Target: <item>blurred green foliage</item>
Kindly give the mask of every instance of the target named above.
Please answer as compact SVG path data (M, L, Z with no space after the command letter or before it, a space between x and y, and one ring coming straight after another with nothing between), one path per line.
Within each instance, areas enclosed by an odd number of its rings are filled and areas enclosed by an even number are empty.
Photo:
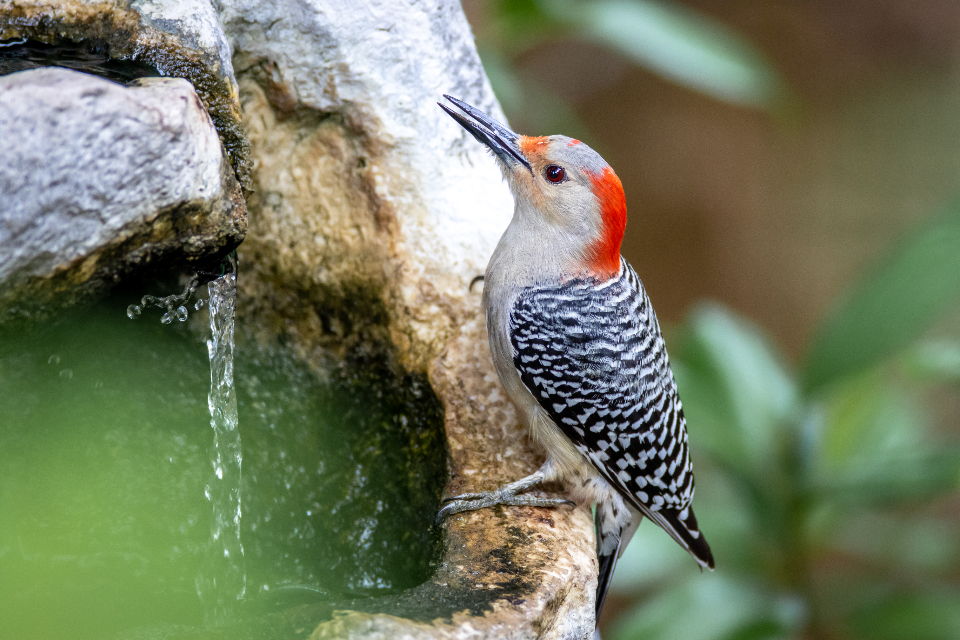
M756 325L717 305L702 305L668 342L689 425L697 478L696 511L717 558L717 572L701 574L687 555L655 526L642 525L616 571L612 593L635 603L604 632L607 640L753 640L788 638L891 640L960 638L960 538L957 534L960 479L960 433L937 423L937 407L960 392L960 334L930 340L929 329L956 306L960 293L960 198L900 242L823 318L800 368L790 365ZM678 4L640 0L501 0L490 4L476 39L485 69L507 114L520 114L538 130L588 138L572 109L535 77L526 76L518 63L524 54L548 41L572 39L596 43L670 80L723 101L774 112L791 99L786 83L759 50L715 21Z
M812 347L804 373L804 384L807 389L814 389L832 382L835 378L872 365L904 347L916 337L917 329L927 328L934 319L953 303L960 294L960 198L950 204L945 211L910 236L878 266L877 271L854 290L822 325ZM835 357L838 351L844 354L844 359Z
M960 487L960 444L957 431L936 428L935 397L960 391L960 340L950 337L924 338L933 322L958 305L959 202L900 243L828 314L817 332L803 370L789 366L757 326L714 304L697 308L671 343L672 360L688 419L697 472L696 512L716 554L718 570L713 574L698 574L689 558L654 527L643 527L618 567L613 590L637 598L640 604L618 620L610 636L613 640L670 639L862 638L871 640L960 638L960 539L957 535L957 498Z
M645 0L498 0L490 4L489 22L476 32L476 43L487 74L506 113L523 113L538 130L583 137L584 127L573 111L544 84L520 71L515 63L522 55L549 40L575 39L603 46L665 78L723 101L763 109L773 109L788 96L787 85L775 68L756 47L719 23L678 4Z

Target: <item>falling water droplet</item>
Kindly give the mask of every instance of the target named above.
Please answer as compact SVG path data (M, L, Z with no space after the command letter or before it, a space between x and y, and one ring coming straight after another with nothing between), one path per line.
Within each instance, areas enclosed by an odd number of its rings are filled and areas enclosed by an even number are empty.
M204 307L205 301L205 300L201 298L196 301L196 302L194 306L195 310L200 310Z
M173 319L170 313L168 312L161 317L161 323L166 324L171 324Z
M142 310L140 306L133 304L128 306L126 313L130 319L135 319L141 314Z
M59 364L60 362L60 356L57 354L52 354L48 359L48 364Z
M66 380L72 379L73 375L73 371L70 369L64 369L59 372L59 378Z
M175 314L177 319L182 322L188 320L188 311L185 306L181 306L177 308Z

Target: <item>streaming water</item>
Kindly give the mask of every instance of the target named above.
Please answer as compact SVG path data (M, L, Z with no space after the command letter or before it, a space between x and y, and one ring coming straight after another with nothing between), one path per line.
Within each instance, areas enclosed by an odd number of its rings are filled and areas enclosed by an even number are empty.
M230 620L235 606L245 596L246 582L244 555L240 537L241 511L241 472L242 456L233 365L235 300L236 296L236 272L232 271L208 283L208 307L212 337L207 343L211 374L211 387L208 402L214 436L212 462L213 471L205 488L205 495L212 507L211 541L201 571L196 580L197 592L204 609L204 617L207 624L220 625Z

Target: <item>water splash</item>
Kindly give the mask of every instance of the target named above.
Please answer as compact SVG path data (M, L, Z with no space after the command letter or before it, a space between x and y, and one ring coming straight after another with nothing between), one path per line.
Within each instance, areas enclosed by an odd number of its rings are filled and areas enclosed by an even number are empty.
M143 296L139 305L132 304L127 307L126 313L131 320L139 317L145 308L151 305L166 309L166 311L161 318L161 324L171 324L174 319L182 322L188 319L188 310L185 305L193 295L201 283L200 274L193 274L186 284L182 293L163 297L148 295ZM196 303L194 308L200 310L204 304L202 299Z
M240 488L242 457L233 369L234 321L236 290L236 263L231 261L232 271L208 283L209 299L208 304L212 337L207 343L211 369L211 391L207 399L214 431L213 472L204 492L213 509L210 545L201 571L196 580L197 591L204 608L205 623L218 626L231 619L234 607L245 596L246 582L244 554L240 538L241 499ZM176 312L177 319L186 319L186 309L181 306Z

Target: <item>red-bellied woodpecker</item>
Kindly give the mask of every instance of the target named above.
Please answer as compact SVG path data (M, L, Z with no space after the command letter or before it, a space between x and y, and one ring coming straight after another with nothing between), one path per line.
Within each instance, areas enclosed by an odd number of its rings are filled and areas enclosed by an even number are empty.
M546 463L534 474L489 493L465 494L448 500L439 517L494 505L558 506L566 501L520 494L537 484L552 480L565 480L577 502L595 503L599 569L596 609L598 617L617 561L644 515L662 528L704 567L714 568L713 555L699 528L691 506L694 484L683 411L655 313L636 272L619 254L626 222L625 198L620 180L602 157L586 145L565 136L528 137L517 134L470 105L445 95L461 112L439 105L481 143L492 149L515 199L515 212L485 271L483 298L491 350L497 374L533 438L546 452Z

